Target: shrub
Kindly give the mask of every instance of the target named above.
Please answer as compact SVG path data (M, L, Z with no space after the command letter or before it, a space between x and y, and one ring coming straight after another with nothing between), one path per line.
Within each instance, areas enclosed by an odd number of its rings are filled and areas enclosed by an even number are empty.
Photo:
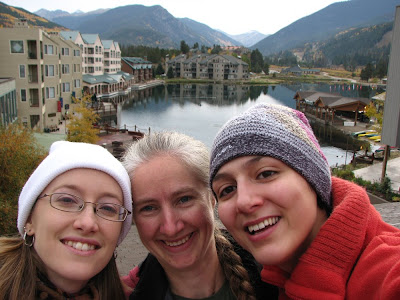
M18 207L18 197L21 190L26 181L45 155L45 151L42 147L38 145L32 131L17 124L12 124L7 127L0 126L0 216L0 235L16 233L16 223Z

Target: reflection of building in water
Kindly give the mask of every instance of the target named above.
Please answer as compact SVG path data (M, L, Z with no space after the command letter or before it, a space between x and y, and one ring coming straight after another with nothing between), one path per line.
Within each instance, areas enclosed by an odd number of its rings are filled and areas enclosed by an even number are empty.
M248 64L240 59L230 55L226 55L212 54L214 55L203 54L195 55L189 58L187 58L185 54L181 54L170 60L167 57L166 62L166 67L167 71L171 66L174 77L203 79L222 80L234 80L249 79Z
M214 84L177 84L175 85L169 85L167 88L169 94L173 100L185 101L189 101L194 102L197 104L201 104L201 102L205 102L214 105L229 105L233 102L243 102L247 101L249 88L248 86L238 85Z
M153 88L146 88L148 89L136 90L131 91L127 94L121 95L117 95L113 97L109 98L103 98L101 101L92 103L92 107L97 114L98 114L100 118L98 122L101 125L108 125L112 127L120 128L121 112L124 107L132 105L132 103L141 103L153 95Z

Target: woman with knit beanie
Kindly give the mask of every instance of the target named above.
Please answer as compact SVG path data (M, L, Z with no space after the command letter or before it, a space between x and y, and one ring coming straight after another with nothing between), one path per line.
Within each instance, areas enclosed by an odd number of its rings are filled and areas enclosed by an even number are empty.
M120 162L101 146L83 143L75 143L60 141L52 144L49 154L34 171L24 186L19 198L18 217L17 225L20 237L0 237L0 299L125 299L114 256L115 247L121 243L129 231L132 221L131 212L132 208L129 176Z
M125 284L133 288L130 299L154 300L199 299L216 300L223 299L228 300L277 299L277 288L262 282L260 276L261 265L257 264L252 256L236 244L228 234L223 234L216 226L214 219L214 211L215 201L208 186L209 178L209 151L203 143L186 135L175 132L162 132L149 135L134 143L126 150L123 162L132 180L133 218L141 240L150 253L140 265L132 269L129 274L123 278Z
M261 274L263 280L280 287L280 299L400 299L400 230L384 222L371 204L364 189L350 182L331 176L328 163L304 114L290 108L277 105L259 104L227 122L219 131L212 147L210 171L210 184L218 203L219 217L236 241L252 254L263 267Z

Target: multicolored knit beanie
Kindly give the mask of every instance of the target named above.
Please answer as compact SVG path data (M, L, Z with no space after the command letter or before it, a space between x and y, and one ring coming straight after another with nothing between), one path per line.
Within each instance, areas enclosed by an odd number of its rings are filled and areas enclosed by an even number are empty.
M269 156L280 160L296 171L307 180L316 192L320 200L330 207L331 203L331 178L329 165L309 124L308 120L302 112L283 106L263 103L252 107L240 115L228 121L217 134L211 151L210 172L210 187L216 173L226 163L238 157L245 156Z

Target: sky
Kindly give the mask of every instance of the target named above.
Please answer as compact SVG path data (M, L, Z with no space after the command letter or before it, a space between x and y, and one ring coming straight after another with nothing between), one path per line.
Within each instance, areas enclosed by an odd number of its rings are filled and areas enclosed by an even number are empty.
M343 1L343 0L251 0L244 1L230 0L143 0L139 1L125 0L70 0L66 1L52 0L1 0L8 5L24 8L27 11L34 12L43 8L51 11L59 9L72 13L78 10L87 12L102 8L112 8L125 5L140 4L147 6L160 5L175 17L180 18L186 17L207 25L211 28L221 30L229 34L240 34L255 30L264 34L273 34L283 28L297 20L320 10L333 3Z

